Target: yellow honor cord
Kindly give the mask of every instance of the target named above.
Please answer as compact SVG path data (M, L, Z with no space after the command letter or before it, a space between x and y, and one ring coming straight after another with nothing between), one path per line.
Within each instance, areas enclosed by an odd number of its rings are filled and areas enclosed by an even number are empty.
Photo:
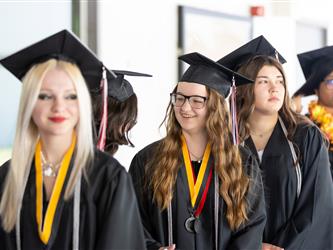
M47 244L49 240L51 234L54 217L57 206L63 186L67 173L70 163L71 158L76 144L76 137L74 133L73 135L72 144L66 153L60 167L56 181L54 185L51 197L47 209L43 224L42 225L43 203L43 180L41 158L41 142L39 141L36 146L35 157L36 179L36 218L38 226L38 230L40 238L44 244Z
M182 150L186 171L187 177L190 193L191 199L191 203L193 207L195 206L196 202L204 177L204 175L206 171L211 150L211 148L210 143L207 144L205 150L203 158L198 175L198 177L196 183L194 184L193 172L192 171L191 161L189 153L186 142L185 138L182 134L181 138L182 140Z

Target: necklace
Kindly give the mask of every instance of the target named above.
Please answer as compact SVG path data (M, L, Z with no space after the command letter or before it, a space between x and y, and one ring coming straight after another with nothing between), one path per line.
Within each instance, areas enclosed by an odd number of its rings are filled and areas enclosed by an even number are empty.
M46 160L42 151L41 150L42 167L43 171L43 175L49 177L56 177L59 169L61 162L56 164L51 163L46 161Z
M190 158L195 158L192 160L197 161L200 163L202 159L203 156L201 155L202 156L198 156L194 154L189 150L190 156L194 156Z
M274 129L274 127L264 132L260 133L254 133L253 130L250 130L251 137L252 136L254 136L262 138L266 135L272 133L272 132Z

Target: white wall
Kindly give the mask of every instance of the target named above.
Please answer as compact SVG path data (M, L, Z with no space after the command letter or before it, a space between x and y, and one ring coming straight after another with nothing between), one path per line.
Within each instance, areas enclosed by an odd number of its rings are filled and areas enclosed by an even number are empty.
M33 1L20 1L0 1L0 35L1 33L0 59L43 38L64 28L71 29L71 1ZM0 116L2 120L0 123L0 147L7 147L12 144L16 123L16 118L21 87L21 82L13 76L0 65L0 84L1 88L0 95Z
M139 112L138 123L132 131L131 137L136 147L132 148L124 146L117 152L116 157L125 167L128 167L134 154L143 147L156 140L161 138L164 133L164 127L159 131L158 127L164 118L165 112L169 99L169 94L177 82L177 7L180 4L188 6L203 8L209 10L218 11L245 16L249 16L248 5L244 4L239 4L246 2L232 1L179 1L173 0L163 1L145 0L137 1L124 0L120 1L103 1L99 3L98 10L99 21L98 44L98 54L107 66L113 69L125 69L153 74L153 79L133 78L129 79L132 83L139 100Z
M170 93L177 80L177 57L179 52L177 48L177 5L183 5L190 6L224 13L249 17L249 6L260 5L265 6L265 17L257 17L253 19L253 36L264 34L288 61L285 67L290 85L289 89L292 94L300 84L296 79L295 68L299 67L296 57L295 40L295 21L304 21L326 26L329 30L328 42L333 45L333 37L331 16L332 4L328 1L306 1L296 0L292 1L238 0L169 0L165 1L151 0L112 0L98 2L98 53L107 66L114 69L124 69L154 74L153 78L130 78L139 99L139 116L138 123L131 133L135 148L121 147L116 156L127 168L135 152L149 143L162 137L164 130L159 131L158 127L164 116ZM39 1L0 1L0 27L1 35L0 58L28 44L63 28L71 28L71 1L55 1L51 0ZM0 67L0 82L1 86L0 97L0 117L7 117L0 124L0 147L11 143L15 126L15 121L21 83Z
M160 138L164 133L163 129L159 132L158 127L164 116L170 93L177 80L177 5L183 5L248 17L250 6L260 5L265 7L265 17L257 17L253 19L253 37L263 34L279 51L286 58L288 62L285 66L287 77L289 81L289 91L291 95L303 82L299 83L296 79L296 69L299 65L296 57L295 38L295 22L307 20L313 23L325 24L329 30L329 43L333 42L332 34L329 23L330 13L333 5L328 1L250 1L239 0L235 1L223 0L173 0L163 1L145 0L137 1L123 0L121 1L100 1L98 7L99 24L98 41L98 54L110 68L134 70L149 73L155 76L151 79L130 79L139 98L139 116L138 123L131 133L133 142L137 146L133 149L123 146L116 155L122 164L128 167L134 154L146 145Z

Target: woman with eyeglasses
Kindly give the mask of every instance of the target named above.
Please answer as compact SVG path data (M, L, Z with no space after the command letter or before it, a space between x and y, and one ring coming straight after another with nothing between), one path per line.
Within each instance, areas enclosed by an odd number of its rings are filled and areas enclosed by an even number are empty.
M301 249L333 249L333 219L332 215L333 207L333 186L330 174L328 156L325 141L318 128L304 116L298 114L291 109L289 96L287 91L286 80L282 65L285 60L271 45L263 36L249 42L218 61L234 69L236 64L237 72L255 81L253 85L240 86L237 90L237 107L239 123L239 133L241 142L250 149L260 163L265 191L267 220L263 236L262 250Z
M329 46L303 53L298 55L298 59L302 68L306 81L300 89L295 92L294 97L315 95L319 98L310 102L308 106L308 112L307 116L315 123L316 123L328 140L330 144L329 151L329 156L332 176L333 178L333 46Z
M231 119L225 98L229 95L233 77L238 85L252 82L196 52L178 58L191 65L184 74L172 93L165 120L167 133L163 139L151 144L142 150L133 158L129 171L132 177L136 191L145 232L146 246L150 249L261 249L262 234L265 221L264 197L261 179L257 164L251 156L245 149L234 144L231 128Z

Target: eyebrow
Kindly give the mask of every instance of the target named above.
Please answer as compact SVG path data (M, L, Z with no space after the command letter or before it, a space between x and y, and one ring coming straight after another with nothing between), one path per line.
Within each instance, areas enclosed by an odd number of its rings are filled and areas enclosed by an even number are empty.
M258 76L255 78L263 78L267 79L270 77L266 76ZM283 78L283 76L281 75L279 75L274 77L278 78Z
M55 89L41 88L40 91L46 91L53 92L54 90ZM76 92L76 89L72 88L74 89L65 89L64 92L72 92L72 91Z

